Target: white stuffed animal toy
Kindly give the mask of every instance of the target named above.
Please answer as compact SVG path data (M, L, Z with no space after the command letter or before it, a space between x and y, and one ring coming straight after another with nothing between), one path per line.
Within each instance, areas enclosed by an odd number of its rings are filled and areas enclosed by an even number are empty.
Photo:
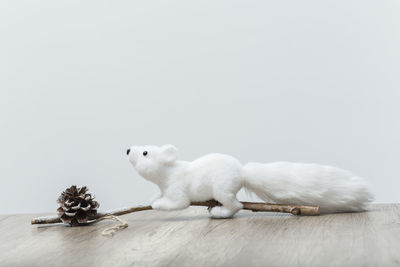
M335 167L312 164L281 162L277 162L265 164L259 163L250 163L243 165L232 156L221 154L209 154L191 162L177 160L177 149L172 145L157 146L150 145L146 146L132 146L127 152L129 160L141 176L158 185L161 191L161 196L152 202L152 208L159 210L172 210L183 209L189 206L191 202L215 199L223 206L215 206L210 211L212 218L227 218L232 216L243 207L235 196L242 187L254 193L264 201L285 204L312 205L319 205L322 213L335 212L364 211L367 203L373 198L364 179L356 176L350 172Z

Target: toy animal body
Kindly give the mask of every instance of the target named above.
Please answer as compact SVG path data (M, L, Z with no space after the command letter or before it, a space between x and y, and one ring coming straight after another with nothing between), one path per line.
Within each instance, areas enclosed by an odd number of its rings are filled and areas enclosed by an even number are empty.
M264 201L286 204L313 205L319 205L321 212L337 212L360 211L364 210L368 202L372 200L372 196L365 181L361 178L354 175L350 172L333 167L314 164L279 162L265 164L259 163L249 163L243 166L238 160L231 156L222 154L210 154L190 162L177 160L177 149L171 145L166 145L161 147L153 146L133 146L127 152L130 161L142 177L158 185L161 191L161 196L152 202L152 208L162 210L173 210L186 208L194 201L206 201L212 199L219 201L223 205L214 207L210 210L211 216L215 218L224 218L231 217L242 208L242 204L236 199L236 194L242 187L254 193Z

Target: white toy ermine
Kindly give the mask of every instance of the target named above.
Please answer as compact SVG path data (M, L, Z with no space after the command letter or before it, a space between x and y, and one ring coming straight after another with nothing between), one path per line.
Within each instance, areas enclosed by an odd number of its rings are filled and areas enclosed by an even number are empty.
M152 208L160 210L172 210L183 209L189 206L191 202L215 199L223 206L215 206L210 211L211 216L215 218L227 218L232 216L242 208L242 204L236 199L236 194L242 187L254 193L264 201L285 204L310 205L319 205L321 213L361 211L365 210L367 202L372 201L373 197L365 181L351 172L334 167L312 164L284 162L264 163L249 163L242 165L238 160L231 156L222 154L209 154L191 162L177 160L177 149L172 145L157 146L150 145L146 146L132 146L127 152L129 160L141 176L158 185L161 191L161 196L152 202Z

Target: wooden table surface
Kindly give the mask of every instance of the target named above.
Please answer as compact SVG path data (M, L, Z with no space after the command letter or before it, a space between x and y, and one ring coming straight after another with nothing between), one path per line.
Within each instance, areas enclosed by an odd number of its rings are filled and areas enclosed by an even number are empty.
M116 223L107 220L90 226L78 227L71 227L59 224L48 226L30 226L30 219L36 215L0 215L0 266L247 266L400 266L400 204L373 204L368 212L327 215L312 217L297 217L289 214L240 212L232 219L210 219L205 208L195 207L180 211L169 212L145 211L121 216L129 222L129 227L116 233L113 237L105 237L101 235L103 229Z

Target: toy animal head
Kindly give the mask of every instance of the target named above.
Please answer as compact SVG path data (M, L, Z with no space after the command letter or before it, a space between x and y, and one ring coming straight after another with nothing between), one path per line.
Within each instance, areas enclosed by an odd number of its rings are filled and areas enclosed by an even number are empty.
M139 174L145 178L154 182L158 180L165 170L167 166L173 164L177 160L178 152L177 148L172 145L165 145L160 147L151 145L145 146L133 146L127 150L128 158Z

